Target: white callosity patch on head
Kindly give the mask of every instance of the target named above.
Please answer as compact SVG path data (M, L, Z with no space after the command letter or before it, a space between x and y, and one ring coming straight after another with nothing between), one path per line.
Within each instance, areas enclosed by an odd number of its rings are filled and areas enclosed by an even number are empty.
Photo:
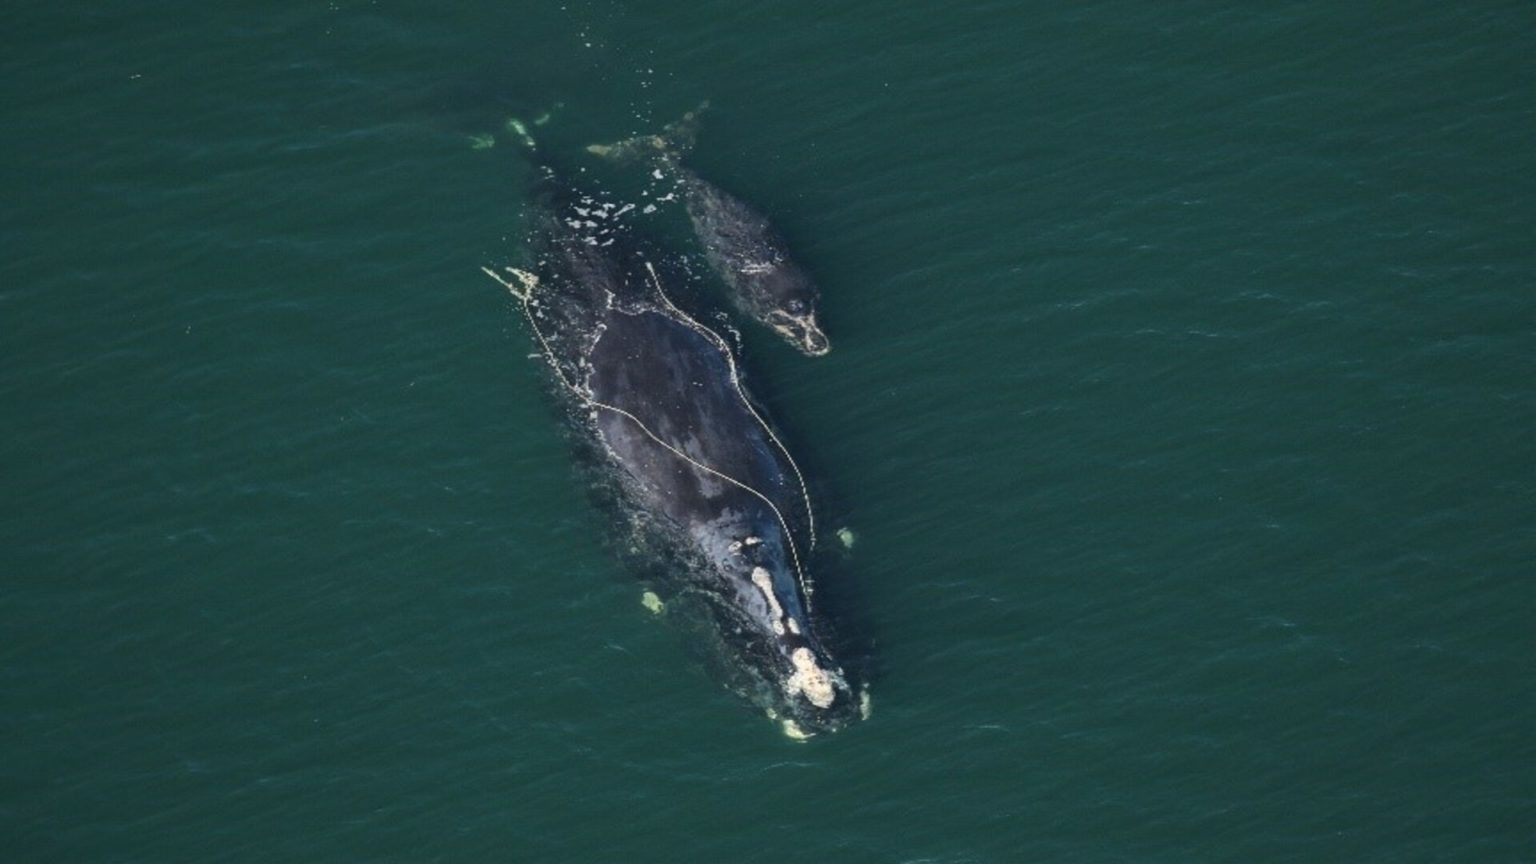
M837 684L841 683L840 674L835 671L829 672L820 666L810 649L802 646L794 649L790 657L794 670L784 683L784 689L791 698L802 693L815 707L826 708L832 704L835 698ZM784 636L787 629L797 635L801 633L800 623L795 619L785 615L783 608L773 590L772 577L764 567L754 567L751 574L752 582L763 594L768 605L775 635Z
M800 335L793 327L770 321L770 325L774 331L782 337L792 342L800 342Z
M801 647L794 650L791 656L795 671L785 683L786 693L791 696L802 693L817 708L829 708L835 699L835 689L834 682L839 679L836 672L831 673L819 666L809 648Z
M761 567L755 567L751 574L752 581L762 592L768 605L772 619L772 626L776 635L784 635L785 630L783 621L784 615L782 607L772 589L772 582L771 577L767 570Z

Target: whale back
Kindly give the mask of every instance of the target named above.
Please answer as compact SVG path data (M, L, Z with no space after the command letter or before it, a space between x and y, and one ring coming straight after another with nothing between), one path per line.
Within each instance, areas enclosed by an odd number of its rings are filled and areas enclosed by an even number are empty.
M741 485L760 493L793 520L800 509L798 483L761 424L733 385L734 372L717 345L667 312L652 307L618 308L606 318L604 330L589 354L588 389L596 399L625 411L624 415L612 413L602 423L604 437L625 460L640 463L672 463L678 474L699 474L687 483L664 484L669 472L659 467L653 472L661 486L653 505L676 513L679 522L708 503L693 496L726 499L752 496Z

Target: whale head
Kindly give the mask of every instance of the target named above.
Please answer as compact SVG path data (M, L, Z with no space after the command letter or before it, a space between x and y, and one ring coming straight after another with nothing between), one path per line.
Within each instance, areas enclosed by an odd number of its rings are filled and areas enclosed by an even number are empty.
M822 356L829 352L831 347L819 320L819 293L807 274L792 261L781 259L762 263L753 262L739 266L735 274L740 302L747 312L808 356Z
M785 568L753 566L736 597L735 653L749 682L748 693L789 736L801 739L842 729L860 716L860 696L850 684L847 675L818 636L798 582Z
M813 304L797 298L792 298L781 308L772 309L765 314L763 319L766 324L806 355L815 357L827 354L831 349L830 343L821 327Z

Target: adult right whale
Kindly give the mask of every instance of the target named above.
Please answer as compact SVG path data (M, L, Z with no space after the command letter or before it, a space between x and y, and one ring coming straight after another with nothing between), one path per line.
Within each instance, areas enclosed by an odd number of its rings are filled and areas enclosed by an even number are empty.
M486 270L518 297L532 336L580 440L605 468L618 504L644 547L657 549L675 597L703 610L702 622L733 687L779 721L786 734L800 738L841 728L867 711L866 697L851 685L820 631L823 622L813 613L806 571L814 527L809 497L793 459L748 393L731 344L674 305L664 286L670 279L669 256L653 254L627 218L635 208L574 187L557 172L546 170L530 240L535 263L528 269Z
M745 202L699 176L682 162L682 157L695 143L700 113L709 106L707 102L655 135L642 136L608 145L591 145L586 149L593 154L616 160L637 161L658 170L657 179L669 173L680 186L686 210L709 264L730 289L734 302L744 313L768 326L808 356L822 356L830 351L830 343L818 321L819 292L807 272L789 254L784 239L767 218Z

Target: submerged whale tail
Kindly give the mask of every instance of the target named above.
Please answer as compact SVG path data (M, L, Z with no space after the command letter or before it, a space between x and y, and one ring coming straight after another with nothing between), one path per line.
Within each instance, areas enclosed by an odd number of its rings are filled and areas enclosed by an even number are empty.
M675 161L692 149L696 140L700 115L710 106L707 100L678 120L665 126L661 133L634 137L609 144L594 144L587 147L587 151L595 155L616 161Z
M530 126L539 128L550 122L556 111L562 108L564 103L556 102L548 109L535 116L530 122L515 116L505 118L501 131L514 140L530 153L539 151L537 142L529 131ZM498 132L495 130L486 132L472 132L468 137L472 149L483 150L494 147L498 139Z

